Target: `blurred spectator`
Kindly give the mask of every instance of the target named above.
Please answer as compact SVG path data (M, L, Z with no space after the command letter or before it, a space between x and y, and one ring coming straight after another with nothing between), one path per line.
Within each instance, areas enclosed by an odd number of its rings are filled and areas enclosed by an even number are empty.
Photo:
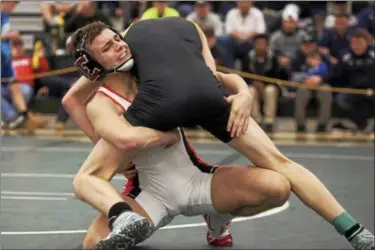
M324 26L329 29L334 27L335 20L337 15L346 14L347 14L348 18L348 22L350 26L352 26L356 24L356 17L352 15L351 1L343 1L340 0L336 1L329 1L327 6L327 10L328 14L326 18Z
M375 38L375 1L370 1L369 3L369 7L366 8L361 11L358 16L358 27L365 29Z
M253 93L253 99L251 115L258 124L262 124L262 120L260 108L262 99L264 99L264 122L263 126L266 132L273 132L274 125L277 109L279 90L276 85L262 82L257 80L252 80L249 87L251 92ZM267 77L275 77L277 64L276 58L271 50L269 49L267 36L263 34L259 34L254 37L254 47L248 54L246 58L245 63L243 66L243 71Z
M44 42L47 51L47 55L64 54L65 31L64 27L67 19L69 19L74 13L77 6L79 2L77 1L67 2L61 1L44 1L46 2L41 2L40 6L44 28L45 33L40 37Z
M20 39L21 37L20 33L17 31L12 31L11 28L10 19L9 21L10 13L13 11L17 4L17 1L3 1L0 3L1 11L1 46L2 56L5 56L4 61L10 61L11 50L10 45L10 41Z
M136 1L101 1L97 2L98 8L102 10L104 14L111 17L114 16L118 18L122 18L122 25L120 22L118 29L123 30L130 26L133 22L139 19L146 8L146 1Z
M324 28L324 23L326 15L327 3L327 1L309 1L311 9L311 13L312 15L313 21L315 28L317 37L319 37L323 36Z
M178 16L176 17L180 16L178 11L176 9L168 7L168 1L156 1L151 4L154 6L150 8L145 11L141 17L141 19L149 19L165 17Z
M349 44L350 36L353 32L349 25L349 16L346 14L337 14L334 23L334 29L329 29L325 31L322 39L319 44L320 48L320 52L325 55L330 55L330 60L332 64L336 64L339 56L343 53L349 50L350 46Z
M197 1L195 5L195 11L188 16L187 19L192 21L199 25L200 26L208 26L214 28L215 36L218 37L222 35L223 31L224 25L220 18L217 14L210 11L210 3L205 1Z
M2 129L8 126L8 123L17 119L16 114L13 118L12 114L7 115L8 106L10 106L12 110L12 101L11 97L8 92L8 88L9 84L10 83L14 82L14 73L12 67L12 66L9 60L9 56L6 55L2 48L1 53L1 127ZM21 119L18 123L13 126L17 126L23 122Z
M297 128L298 132L306 132L306 109L313 95L318 99L319 103L319 113L318 124L316 128L316 132L326 132L328 123L331 116L332 102L332 93L327 91L314 91L310 89L304 88L298 88L296 92L295 109L295 116ZM292 79L296 82L300 82L306 86L311 87L318 87L322 85L329 85L326 81L329 74L329 68L327 64L322 60L322 57L317 50L316 50L309 53L306 57L306 68L305 72L299 74L299 78Z
M46 1L40 3L40 7L42 16L42 19L44 24L44 28L45 32L49 33L53 29L64 25L64 21L63 18L73 12L74 9L78 1L65 2L55 1Z
M72 33L78 29L94 21L101 21L111 26L111 22L108 17L104 14L97 8L93 2L89 1L82 1L77 4L77 7L74 14L67 20L66 21L65 28L65 32L68 33Z
M147 9L147 5L146 1L140 0L136 1L120 1L119 3L121 7L124 11L125 12L124 25L124 29L128 28L132 23L140 19L142 15L145 11Z
M39 98L42 97L50 97L55 98L61 100L69 90L75 80L69 78L65 78L64 76L50 76L48 77L44 77L39 80L39 88L36 94ZM69 115L64 108L61 103L60 103L55 122L53 126L55 130L60 130L64 129L65 125L68 120L70 116Z
M350 41L350 51L339 58L339 63L336 68L335 78L339 80L341 88L342 87L361 89L371 89L375 90L375 85L374 81L375 77L375 50L368 45L371 39L371 36L367 31L359 30L352 37ZM374 116L374 96L357 95L342 93L336 95L336 102L340 108L344 110L348 117L357 127L360 132L364 132L368 124L368 119L373 118ZM347 128L342 123L338 123L333 126L334 129L341 130L346 130Z
M181 17L185 18L191 14L194 10L194 6L197 1L175 1L174 8L177 9Z
M207 39L208 45L215 61L216 65L225 66L226 66L225 63L226 53L224 49L217 43L217 37L215 36L215 32L213 27L211 26L201 26L201 28Z
M73 72L71 73L67 73L60 75L43 76L43 77L36 79L35 86L36 95L39 99L43 99L44 97L53 98L59 99L61 101L63 97L68 91L74 82L80 77L78 72ZM50 58L50 62L47 68L59 69L63 69L68 68L72 66L71 59L67 54L62 56L54 56ZM53 126L56 130L60 130L64 128L65 124L69 118L69 115L60 103L58 111L55 122ZM44 58L45 52L43 45L40 41L37 41L34 46L33 53L33 67L37 61L38 62L37 58Z
M289 2L281 1L255 1L254 4L254 6L261 10L262 12L266 12L273 11L275 12L283 10L288 3Z
M252 6L252 1L249 0L245 1L237 1L237 7L230 10L227 15L225 25L226 32L228 36L221 37L219 41L226 50L228 54L227 64L230 67L234 67L235 59L240 59L243 61L244 57L250 50L252 46L252 38L257 34L264 34L266 31L266 27L264 17L262 12L258 9Z
M98 1L97 3L96 1L97 7L100 11L107 16L109 16L122 17L124 14L124 10L125 9L121 8L121 2L119 1Z
M12 31L9 20L10 13L12 12L17 4L17 1L3 1L0 3L1 11L1 82L1 127L16 128L24 124L28 130L32 130L41 125L39 120L29 112L21 87L15 80L14 73L11 62L11 46L10 42L21 38L20 34L16 31Z
M46 58L42 56L42 57L38 56L34 58L26 52L23 41L21 40L14 40L12 43L12 66L14 70L17 83L19 84L24 91L22 91L25 99L28 102L34 94L35 80L35 74L49 71L48 62Z
M298 78L298 74L299 74L306 71L306 56L311 53L315 51L318 51L318 46L316 40L313 35L312 35L305 33L302 37L301 43L299 47L299 50L297 51L295 56L292 61L290 70L291 80L294 81ZM321 54L323 62L328 66L330 67L330 72L331 70L331 65L329 60L329 56L328 56ZM324 79L327 80L329 79Z
M321 10L323 2L301 1L290 1L286 2L280 1L265 1L263 2L257 1L255 6L261 6L266 19L268 32L271 34L280 29L283 20L282 15L285 12L293 12L297 13L298 18L298 22L297 27L302 28L308 32L316 32L317 28L315 24L315 16L323 15Z
M33 74L40 70L43 71L49 70L42 67L46 64L46 60L42 63L41 67L33 69L32 66L32 58L26 54L26 52L22 40L12 40L12 68L15 70L4 68L7 64L2 65L2 71L5 70L8 77L15 77L15 81L8 84L2 83L1 107L2 119L4 122L4 128L14 129L23 125L29 130L33 130L44 125L46 122L31 114L28 109L28 104L34 93L34 83L35 78Z
M1 99L1 128L5 127L8 119L4 113L4 104L5 98L4 91L6 91L8 84L14 81L14 74L11 63L11 56L10 41L16 39L20 39L20 34L15 31L11 31L11 27L9 18L10 14L16 6L16 2L5 2L0 2L1 20L1 78L1 88L2 92Z
M282 14L282 25L281 29L275 32L271 35L270 42L270 48L275 54L277 58L278 64L278 77L282 79L289 79L288 70L290 66L291 62L295 56L300 44L304 32L298 29L297 24L299 19L298 14L298 10L294 8L285 8Z

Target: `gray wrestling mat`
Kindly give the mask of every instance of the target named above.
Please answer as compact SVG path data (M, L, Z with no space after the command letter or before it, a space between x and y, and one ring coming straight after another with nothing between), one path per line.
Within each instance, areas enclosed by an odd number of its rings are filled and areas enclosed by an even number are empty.
M1 207L0 224L2 249L77 249L81 243L85 231L97 213L94 209L74 198L72 191L72 178L92 148L91 144L50 139L44 140L33 137L6 136L2 138L1 159ZM280 146L281 151L314 172L327 186L348 211L374 233L374 146L354 145L350 146ZM350 247L344 238L338 235L332 227L303 205L293 194L285 206L255 218L241 219L233 223L234 249L349 249ZM159 231L136 249L210 249L206 242L206 228L202 217L181 217L177 218L167 227ZM204 160L213 163L225 163L246 164L246 160L227 146L220 144L201 144L193 143ZM123 178L119 175L113 182L119 189L123 183Z

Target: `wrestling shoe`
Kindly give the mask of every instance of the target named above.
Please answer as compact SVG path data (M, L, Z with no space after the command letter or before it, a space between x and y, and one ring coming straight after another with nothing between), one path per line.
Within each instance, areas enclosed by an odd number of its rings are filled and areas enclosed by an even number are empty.
M112 231L107 238L99 242L92 250L122 250L129 249L133 247L139 243L147 239L152 233L152 227L149 223L147 219L131 211L126 211L119 215L115 220L112 225L113 227Z
M206 237L208 244L213 246L220 247L232 247L233 245L233 240L232 235L230 230L231 228L231 220L223 222L225 223L220 223L220 227L217 223L212 223L212 216L208 215L204 215L204 218L207 224L208 228L208 229Z
M26 116L22 115L17 116L14 120L8 122L7 127L9 129L15 129L19 127L24 124L25 120L26 120Z
M353 237L348 239L350 243L355 250L374 250L374 235L369 231L362 226L361 227L358 231L358 233L355 233Z
M231 234L229 230L228 230L218 237L214 237L210 231L207 232L207 240L208 244L213 246L220 247L232 247L233 245L233 239Z

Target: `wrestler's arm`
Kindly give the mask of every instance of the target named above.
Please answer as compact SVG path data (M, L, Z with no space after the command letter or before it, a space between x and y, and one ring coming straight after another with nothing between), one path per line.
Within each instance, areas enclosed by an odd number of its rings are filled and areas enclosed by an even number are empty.
M100 84L89 81L86 77L81 77L70 89L63 98L62 103L63 106L73 119L89 138L95 143L99 141L100 137L95 131L93 127L88 118L86 111L86 104L94 94Z
M215 62L207 42L207 38L198 25L195 25L200 35L202 43L202 54L205 60L207 65L213 72L218 79L229 92L233 94L227 98L224 97L227 102L231 104L231 111L227 126L227 131L231 133L231 137L240 136L246 132L248 125L251 111L252 95L248 87L246 82L239 76L234 74L227 74L221 73L216 71L216 67Z
M170 137L176 132L163 132L144 127L132 127L117 110L116 112L116 105L112 102L108 101L107 97L97 94L86 107L88 118L96 132L100 137L116 146L117 148L125 150L133 149L150 148L158 146L166 146L171 142ZM178 137L177 132L176 133L175 137Z

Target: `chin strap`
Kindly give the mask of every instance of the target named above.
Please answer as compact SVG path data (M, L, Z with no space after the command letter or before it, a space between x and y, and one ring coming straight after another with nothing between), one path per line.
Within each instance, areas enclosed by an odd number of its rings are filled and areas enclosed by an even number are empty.
M133 68L134 64L134 59L131 57L130 57L121 64L115 68L111 70L107 70L104 74L104 75L112 73L121 72L128 72Z

